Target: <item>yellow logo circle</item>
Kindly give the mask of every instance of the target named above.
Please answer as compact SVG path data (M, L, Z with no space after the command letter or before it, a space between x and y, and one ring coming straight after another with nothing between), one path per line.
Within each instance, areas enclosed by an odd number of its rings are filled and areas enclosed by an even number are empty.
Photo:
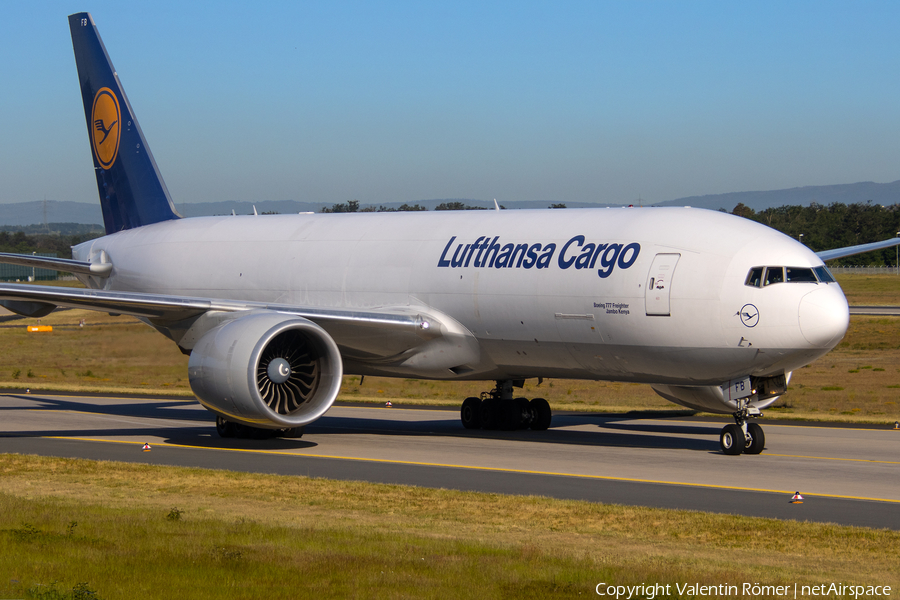
M121 114L118 101L111 89L103 87L97 92L94 99L91 120L92 146L98 162L104 170L108 170L116 160L120 140Z

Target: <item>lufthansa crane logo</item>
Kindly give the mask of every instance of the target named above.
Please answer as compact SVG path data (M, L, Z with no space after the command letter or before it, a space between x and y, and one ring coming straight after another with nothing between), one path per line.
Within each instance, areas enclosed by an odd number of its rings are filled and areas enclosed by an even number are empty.
M91 135L92 145L96 159L103 169L108 170L116 160L120 139L121 113L118 100L112 90L104 87L97 91L94 99L91 117Z
M751 328L757 326L759 319L759 310L752 304L745 304L739 312L742 323L746 326Z

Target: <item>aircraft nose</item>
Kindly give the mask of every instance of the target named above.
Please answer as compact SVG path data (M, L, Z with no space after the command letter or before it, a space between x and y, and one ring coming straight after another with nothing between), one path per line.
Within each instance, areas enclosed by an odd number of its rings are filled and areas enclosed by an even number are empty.
M831 349L842 339L846 332L849 324L849 306L839 286L834 284L820 284L816 290L809 293L802 297L799 307L799 322L801 331L805 339L814 347Z

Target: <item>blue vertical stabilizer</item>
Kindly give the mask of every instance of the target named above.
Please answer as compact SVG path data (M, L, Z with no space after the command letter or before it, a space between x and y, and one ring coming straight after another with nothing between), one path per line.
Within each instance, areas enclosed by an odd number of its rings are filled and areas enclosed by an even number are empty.
M78 13L68 16L69 22L101 204L107 234L178 218L167 189L90 14Z

